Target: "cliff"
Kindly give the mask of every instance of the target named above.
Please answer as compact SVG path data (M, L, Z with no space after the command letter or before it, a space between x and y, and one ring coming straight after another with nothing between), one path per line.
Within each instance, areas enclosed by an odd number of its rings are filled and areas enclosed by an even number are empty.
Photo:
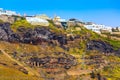
M114 80L115 79L119 79L119 72L116 70L119 70L119 64L120 60L119 55L120 41L112 40L113 39L103 37L89 30L88 30L82 26L78 26L78 25L70 27L69 28L65 30L60 28L58 28L51 22L53 21L49 21L50 25L45 27L41 26L35 26L25 23L25 25L23 22L21 27L21 23L17 24L4 23L0 23L0 51L1 49L0 56L0 65L2 66L0 72L2 73L2 77L1 79L11 79L9 80L18 79L26 79L26 77L30 80L32 79L37 80L42 80L40 79L47 80L69 80L86 79L86 80L94 78L95 79L101 77L101 79L108 79L110 78ZM8 72L4 69L9 69L7 70L12 72L8 74L3 74L4 72ZM76 28L80 28L80 31L76 30ZM19 74L15 78L16 73ZM10 77L13 75L15 77ZM5 76L9 76L7 77L5 78ZM113 65L115 64L116 66Z

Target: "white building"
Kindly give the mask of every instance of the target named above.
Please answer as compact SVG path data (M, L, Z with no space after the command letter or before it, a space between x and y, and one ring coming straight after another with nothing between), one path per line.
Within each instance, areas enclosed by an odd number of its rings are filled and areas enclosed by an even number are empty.
M52 20L45 14L40 14L35 16L35 17L42 19L48 20Z
M3 10L1 7L0 10L0 15L17 15L17 13L15 11Z
M66 20L65 19L61 19L61 17L59 16L55 16L53 19L53 21L58 22L66 22Z
M94 24L88 24L84 25L87 29L91 30L97 33L101 33L101 30L108 31L108 32L112 32L112 27L105 26L105 25L96 24L92 23Z
M120 31L120 27L118 27L119 33Z
M55 16L53 19L54 24L58 27L65 28L67 28L67 21L65 19L61 19L61 17L59 16Z
M38 25L45 26L49 26L49 22L47 20L38 18L36 17L26 17L26 20L33 25Z
M112 27L108 26L106 26L101 29L102 30L107 31L111 33L112 31Z

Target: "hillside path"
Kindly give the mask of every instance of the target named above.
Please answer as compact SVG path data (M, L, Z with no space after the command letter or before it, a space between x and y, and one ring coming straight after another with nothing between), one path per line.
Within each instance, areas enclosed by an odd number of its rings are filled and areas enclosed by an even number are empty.
M13 58L3 50L1 48L0 50L1 52L12 61L16 63L20 66L27 70L29 75L37 76L40 77L40 74L36 71L31 68L24 63L22 63L18 61Z

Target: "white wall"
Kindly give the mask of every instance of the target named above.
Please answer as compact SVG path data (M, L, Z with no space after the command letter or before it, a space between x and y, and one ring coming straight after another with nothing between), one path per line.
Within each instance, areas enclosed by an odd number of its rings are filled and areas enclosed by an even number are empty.
M34 17L26 17L26 20L33 25L40 25L45 26L49 26L49 22L47 20Z
M16 15L18 14L14 11L6 10L2 10L4 9L0 8L0 15Z
M112 30L112 27L110 27L103 25L96 24L92 24L90 25L84 25L87 29L91 30L97 33L101 33L100 29L101 30L109 30L107 31L112 32L111 28Z

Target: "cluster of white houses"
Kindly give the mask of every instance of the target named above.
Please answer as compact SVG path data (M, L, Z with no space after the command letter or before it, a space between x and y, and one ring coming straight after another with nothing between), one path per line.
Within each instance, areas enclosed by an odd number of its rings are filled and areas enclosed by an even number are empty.
M95 24L90 22L87 23L83 26L86 27L88 29L93 31L97 33L111 33L112 31L112 27L99 24Z
M112 27L99 24L89 23L90 22L85 23L73 18L74 19L70 19L68 20L62 19L58 16L56 16L52 19L51 19L45 15L41 15L37 16L31 17L26 17L27 21L34 25L34 24L37 25L37 23L45 26L48 26L49 24L48 20L53 20L54 24L59 26L59 27L63 26L64 28L77 25L86 27L88 29L100 34L101 33L111 33L112 31ZM47 18L44 18L45 17Z
M18 15L15 11L5 10L2 9L4 8L0 8L0 15Z
M53 20L54 24L61 26L64 26L66 28L67 27L76 25L76 24L81 26L81 25L87 28L88 29L93 31L97 33L107 32L111 33L112 31L112 27L107 26L98 24L96 24L89 22L85 23L73 18L74 19L70 19L68 20L62 19L58 16L54 16L54 18L52 19L47 16L48 15L43 14L42 15L28 16L24 16L28 22L32 24L33 25L50 26L49 25L48 19L49 20ZM0 10L0 15L7 15L9 16L14 15L18 15L15 11L3 10L1 7Z
M83 26L88 29L100 34L101 33L111 33L112 31L112 27L99 24L97 24L90 22L85 22L87 23L83 22L82 22L78 20L73 18L68 20L67 22L65 19L61 19L59 16L55 16L57 17L54 17L53 21L55 21L57 25L58 24L60 23L58 22L64 23L68 23L65 25L70 26L75 26L76 24L80 26Z

